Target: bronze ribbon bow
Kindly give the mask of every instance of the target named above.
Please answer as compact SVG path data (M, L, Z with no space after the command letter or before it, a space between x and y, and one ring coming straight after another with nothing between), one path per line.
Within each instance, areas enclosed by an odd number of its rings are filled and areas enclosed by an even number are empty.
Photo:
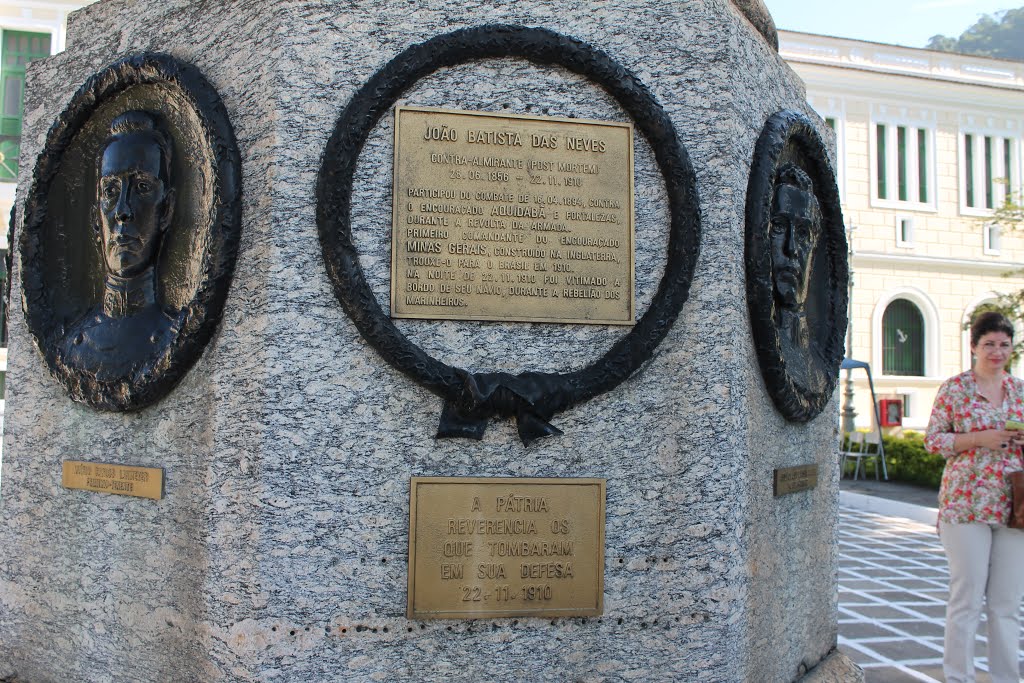
M544 436L561 435L562 431L548 422L555 412L567 405L561 400L556 383L551 376L540 373L525 373L518 375L503 373L470 373L456 369L463 381L462 389L456 398L445 401L438 428L438 438L458 437L479 439L483 437L489 419L496 416L516 418L519 435L525 446Z

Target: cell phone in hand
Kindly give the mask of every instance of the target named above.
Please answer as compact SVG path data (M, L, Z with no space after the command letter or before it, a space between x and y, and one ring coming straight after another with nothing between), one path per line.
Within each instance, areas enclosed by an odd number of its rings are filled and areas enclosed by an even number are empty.
M1020 430L1024 431L1024 422L1013 420L1006 420L1004 429L1009 430Z

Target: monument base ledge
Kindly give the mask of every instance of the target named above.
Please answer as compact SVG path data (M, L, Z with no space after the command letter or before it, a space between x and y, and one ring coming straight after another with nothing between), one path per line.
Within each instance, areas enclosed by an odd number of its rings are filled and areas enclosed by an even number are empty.
M799 683L864 683L865 679L864 671L846 655L837 649L833 649L821 662L799 679Z

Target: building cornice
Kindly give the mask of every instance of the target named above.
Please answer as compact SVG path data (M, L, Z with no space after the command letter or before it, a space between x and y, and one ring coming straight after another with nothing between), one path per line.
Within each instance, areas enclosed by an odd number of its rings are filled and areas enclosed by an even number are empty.
M1016 91L1024 91L1024 63L1014 61L944 52L780 30L780 55L789 62L821 65L872 73L879 73Z
M971 272L1000 275L1010 272L1024 270L1024 262L1015 262L981 259L965 259L896 254L867 251L855 251L853 258L853 265L887 265L932 270L946 270L956 272Z

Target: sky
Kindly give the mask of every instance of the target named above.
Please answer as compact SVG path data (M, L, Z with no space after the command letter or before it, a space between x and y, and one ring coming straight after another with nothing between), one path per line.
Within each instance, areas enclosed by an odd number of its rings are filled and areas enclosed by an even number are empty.
M804 0L764 0L778 28L782 29L916 47L924 47L931 36L938 34L957 37L982 15L1024 6L1024 0L858 0L851 2L836 0L821 0L815 3Z

